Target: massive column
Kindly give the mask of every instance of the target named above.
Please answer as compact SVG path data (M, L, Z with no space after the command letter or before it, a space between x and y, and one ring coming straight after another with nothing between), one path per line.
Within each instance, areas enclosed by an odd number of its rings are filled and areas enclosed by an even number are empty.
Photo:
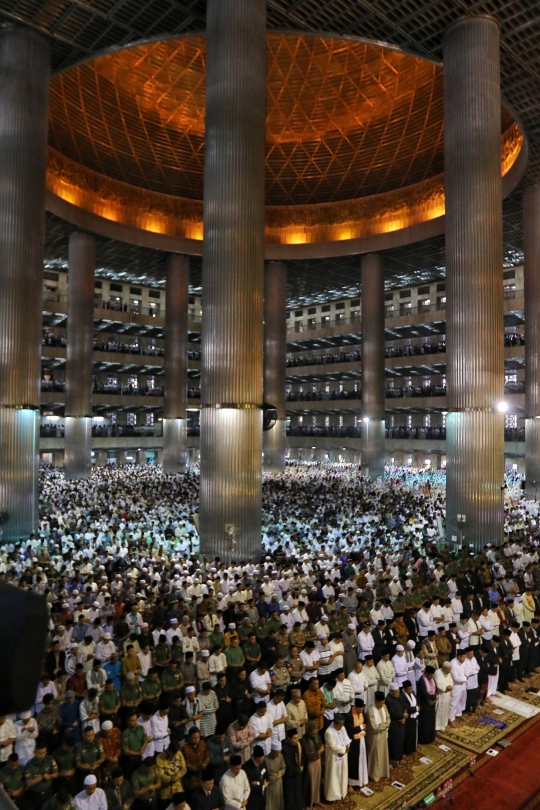
M488 17L466 17L453 24L446 33L444 44L445 182L446 217L447 329L447 537L472 544L477 550L487 543L500 543L503 535L504 415L499 410L504 397L502 199L501 170L501 114L498 24Z
M164 390L163 435L163 471L168 474L185 473L187 456L187 389L188 311L189 257L171 253L168 259L166 283Z
M71 233L69 241L68 276L66 377L65 426L65 442L64 465L66 478L75 480L90 478L91 470L92 380L93 364L94 304L95 240L89 233Z
M523 198L524 277L525 323L525 416L525 447L526 493L528 498L538 500L540 493L540 185L536 184L525 190Z
M200 531L202 552L227 560L261 556L261 493L263 361L263 311L265 140L266 0L209 0L207 8L206 139L205 148L203 287L201 427Z
M266 264L264 279L264 402L277 408L277 421L274 427L263 433L264 469L270 472L282 472L285 468L286 443L286 317L287 271L285 262L272 261Z
M0 30L0 374L0 511L2 515L2 541L18 539L36 530L38 513L39 428L43 262L49 63L48 44L37 34L29 29L9 27Z
M385 457L385 317L384 290L384 264L382 256L375 254L368 254L362 257L361 266L362 306L362 406L361 455L362 473L371 478L376 478L384 475Z

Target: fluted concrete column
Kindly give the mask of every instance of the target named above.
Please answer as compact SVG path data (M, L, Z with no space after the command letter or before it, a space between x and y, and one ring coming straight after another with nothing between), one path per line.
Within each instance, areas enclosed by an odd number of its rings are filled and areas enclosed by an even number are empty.
M362 473L371 478L376 478L384 475L385 459L385 316L384 289L384 263L382 255L368 254L362 257L361 266L362 301L362 408L361 455Z
M265 179L266 0L209 0L207 8L206 138L205 152L202 356L200 523L202 551L226 560L261 556L263 341L263 299Z
M525 190L523 197L524 280L525 324L525 453L526 496L537 501L540 495L540 185L536 184Z
M49 50L46 41L29 29L9 27L0 31L0 403L0 511L7 514L0 539L5 541L27 536L37 528L38 502L39 427L44 225L49 65Z
M163 441L163 471L168 474L185 473L187 457L187 382L188 364L187 360L188 342L188 307L189 257L172 253L168 259L166 289L165 337L164 386Z
M66 478L74 480L89 478L91 472L91 451L92 393L94 314L95 242L93 235L85 233L72 233L69 240L68 275L66 374L65 433L65 460L64 464Z
M277 409L277 422L273 428L263 433L264 469L269 472L280 472L285 469L286 439L286 341L287 334L286 319L287 274L285 262L273 261L266 263L264 281L264 401Z
M466 17L448 28L444 42L445 180L446 217L447 357L447 537L473 544L477 550L487 543L500 543L503 535L504 415L497 410L504 397L502 201L500 133L501 127L499 50L499 30L496 22L486 17Z

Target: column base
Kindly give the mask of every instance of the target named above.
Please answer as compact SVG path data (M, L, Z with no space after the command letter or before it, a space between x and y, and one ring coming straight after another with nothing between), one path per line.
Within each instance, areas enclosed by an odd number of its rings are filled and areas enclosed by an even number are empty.
M448 541L462 545L473 545L475 550L480 550L488 543L499 546L503 539L503 527L504 513L503 506L504 464L504 415L488 412L448 413L446 424L447 459L446 476L446 535Z
M262 409L202 408L201 416L200 526L201 551L210 558L217 556L226 564L251 558L258 563L261 556L262 463Z
M163 419L163 472L166 474L178 474L185 473L187 460L187 420L183 419Z
M529 499L538 501L540 497L540 418L525 419L525 474L526 496Z
M286 445L286 423L284 419L278 419L274 427L270 430L263 433L263 470L266 472L283 472L285 469Z
M30 534L37 531L38 521L39 449L39 410L0 407L0 513L2 513L2 523L0 527L0 542L28 539Z
M370 419L362 422L361 441L361 460L362 474L369 478L375 479L384 476L385 466L385 420Z
M91 417L65 417L64 469L66 478L70 480L81 480L89 478L91 474Z
M95 466L106 466L108 456L107 451L100 450L95 452Z

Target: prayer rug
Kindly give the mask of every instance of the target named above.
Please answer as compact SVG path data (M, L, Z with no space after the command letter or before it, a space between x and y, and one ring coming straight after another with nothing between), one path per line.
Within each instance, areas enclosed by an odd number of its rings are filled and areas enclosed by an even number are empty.
M449 745L450 751L441 751L438 741L433 744L421 746L415 754L405 757L401 765L396 768L391 768L391 776L376 783L370 782L367 787L374 792L369 798L360 793L356 793L346 799L347 805L352 798L354 810L400 810L404 806L413 806L434 791L448 779L467 765L470 753ZM405 785L401 789L391 786L394 781ZM422 762L420 758L426 758L431 761L428 765Z
M491 748L498 740L502 738L524 721L524 717L512 712L497 708L490 703L486 703L483 707L479 708L475 714L465 715L456 721L452 727L448 726L446 730L438 733L437 738L442 742L460 745L477 754L482 753Z

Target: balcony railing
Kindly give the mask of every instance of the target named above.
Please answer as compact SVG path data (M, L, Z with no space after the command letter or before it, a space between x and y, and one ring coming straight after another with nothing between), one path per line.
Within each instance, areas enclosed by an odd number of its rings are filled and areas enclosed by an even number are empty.
M287 436L294 437L325 438L361 438L362 431L361 426L355 427L326 427L297 425L287 427ZM385 428L385 439L426 440L446 440L446 429L442 427L417 427L413 428L401 427ZM504 437L506 442L523 442L525 438L525 428L505 428Z
M155 426L143 426L139 427L127 425L111 425L107 426L97 425L92 425L92 438L99 438L130 437L159 437L163 436L162 425L163 424L159 423ZM64 438L65 432L64 425L40 425L40 438Z
M353 391L335 389L331 391L288 391L286 397L287 402L313 402L339 400L361 400L361 390ZM385 398L392 399L435 397L446 397L446 385L427 385L425 386L389 387L385 389ZM505 384L504 393L508 395L525 394L525 384L522 380Z

